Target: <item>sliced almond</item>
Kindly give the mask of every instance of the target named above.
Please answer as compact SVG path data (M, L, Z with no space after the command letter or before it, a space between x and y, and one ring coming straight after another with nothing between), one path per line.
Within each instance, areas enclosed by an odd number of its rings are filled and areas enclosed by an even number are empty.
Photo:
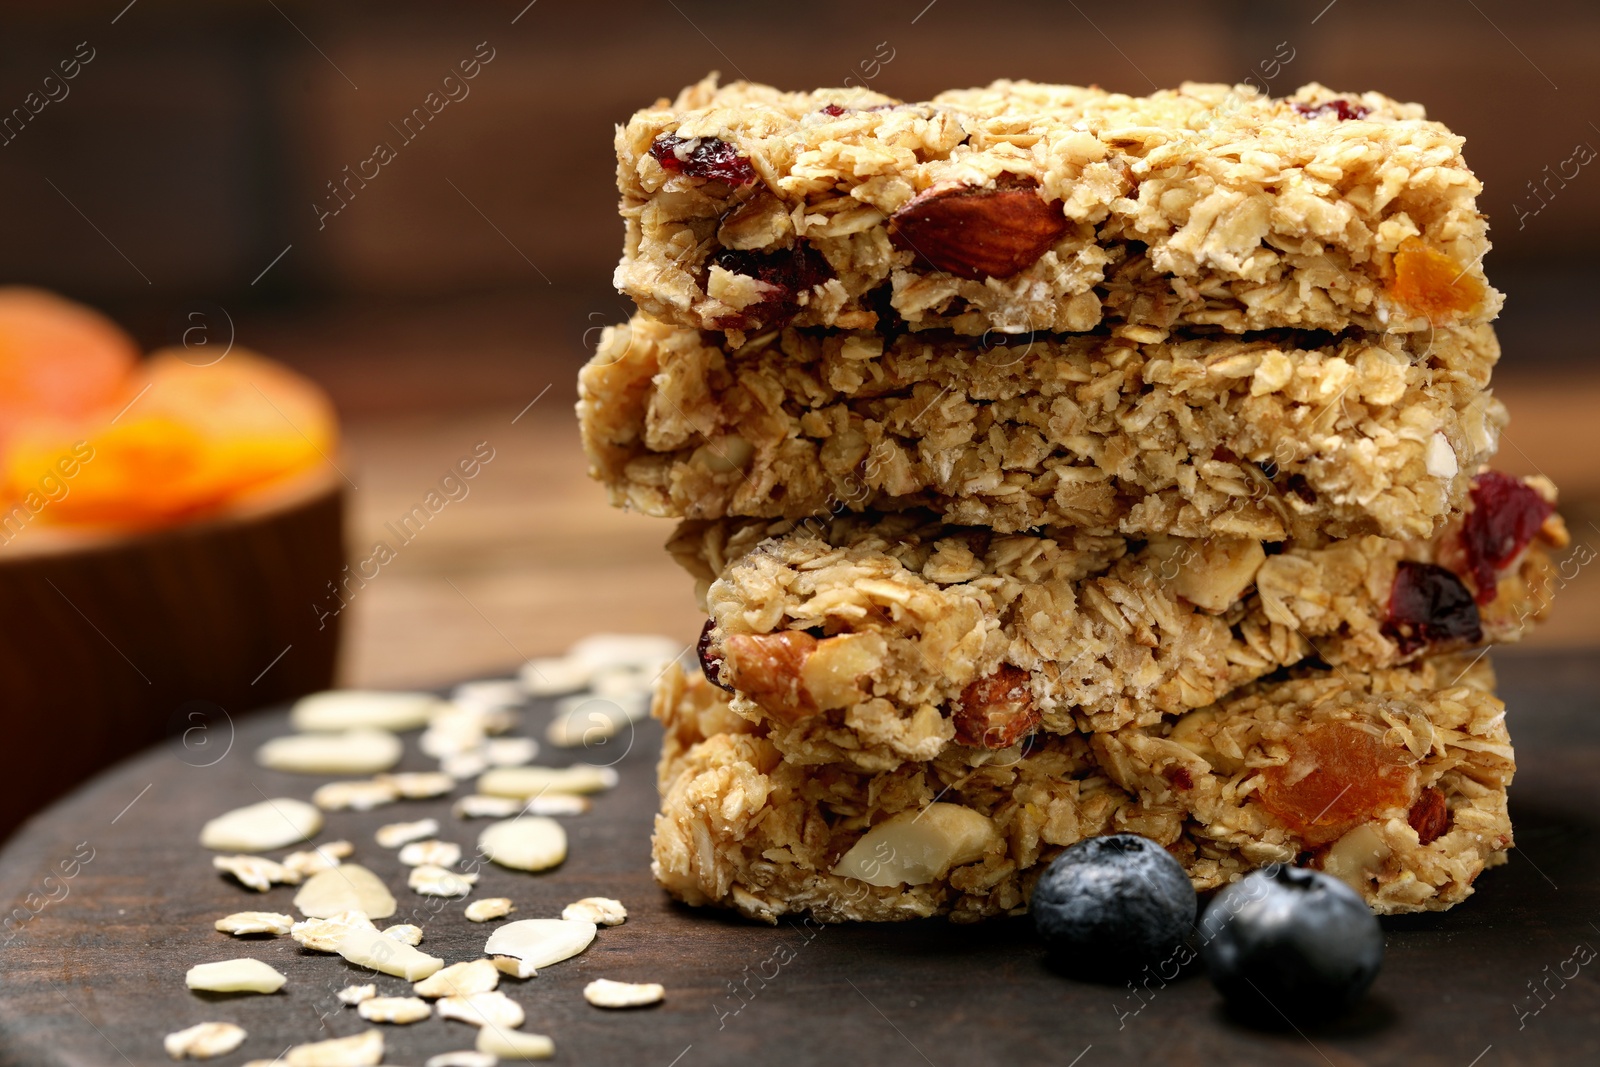
M484 1027L479 1030L476 1045L477 1050L494 1056L499 1060L524 1061L550 1059L555 1051L554 1043L548 1036L490 1027Z
M444 795L452 791L456 786L456 778L441 772L404 772L380 775L376 780L388 784L393 787L400 797L408 799L428 799Z
M627 919L627 910L621 902L612 898L596 897L587 897L568 905L562 911L562 918L568 920L588 921L599 925L614 926L622 924Z
M424 754L437 759L476 750L483 746L490 732L489 714L481 709L450 705L433 717L418 741L419 747Z
M188 970L185 978L187 987L192 990L214 992L252 992L270 994L282 988L287 978L268 964L254 958L238 958L197 965Z
M326 918L311 919L295 923L291 928L290 936L306 950L327 953L336 953L345 935L353 929L377 929L365 914L359 911L348 911Z
M575 794L552 793L530 797L522 810L528 814L545 816L574 815L586 813L591 809L592 803L588 797Z
M657 983L626 983L603 979L597 979L587 984L583 991L585 999L592 1005L604 1008L628 1008L645 1006L657 1003L664 999L665 987Z
M535 968L548 966L579 954L593 942L597 928L593 922L562 919L529 919L512 922L498 928L486 941L485 955L514 957Z
M516 910L512 900L503 897L481 899L468 904L464 910L464 915L469 921L482 923L500 918Z
M475 1026L508 1029L515 1029L525 1021L525 1013L521 1006L500 991L476 993L464 996L447 996L436 1001L435 1007L441 1019L455 1019Z
M246 936L264 934L276 936L284 935L289 933L295 921L292 916L278 913L254 911L234 913L217 920L213 925L216 930L235 936Z
M280 848L309 839L322 829L323 815L310 804L291 798L274 798L231 811L207 822L201 831L200 842L203 847L217 851L256 853Z
M387 937L375 929L354 928L348 932L338 945L338 954L352 963L415 982L437 972L444 964L443 960L429 955L416 948Z
M639 634L602 634L590 635L578 641L568 650L567 658L589 665L594 671L620 667L658 671L687 649L683 643L661 635Z
M388 824L381 827L375 832L375 840L378 845L385 848L398 848L410 842L430 838L437 834L440 828L438 821L431 818L411 822Z
M229 873L243 885L259 892L266 892L275 884L298 884L303 880L299 874L283 865L264 857L248 855L213 856L213 869Z
M337 840L319 845L309 850L297 851L285 857L281 864L287 869L304 878L338 866L353 853L353 847L349 841Z
M430 998L449 996L465 996L494 990L498 984L499 973L489 959L480 959L452 964L413 986L413 993L418 996Z
M485 817L503 818L516 814L523 808L523 802L515 798L486 796L479 794L471 794L458 799L452 807L453 814L462 819Z
M327 783L313 792L312 801L319 808L325 811L337 811L344 810L367 811L392 803L398 799L398 792L392 784L380 780L362 779Z
M510 956L497 955L490 958L496 970L503 975L520 979L532 978L538 974L536 967L520 959Z
M549 793L581 794L598 792L612 788L617 784L618 774L613 768L581 764L561 769L545 767L505 767L492 769L484 773L477 782L477 792L490 795L526 799Z
M352 1007L376 996L376 986L372 984L347 986L336 993L336 997L344 1004Z
M575 691L586 687L593 673L593 667L588 663L566 657L543 657L529 660L519 672L519 680L526 691L533 696L548 696Z
M428 1018L432 1013L430 1006L424 1001L414 997L375 997L361 1002L356 1008L360 1017L372 1022L395 1024L409 1024Z
M421 944L423 937L423 929L413 924L396 924L382 929L383 935L397 941L414 947Z
M398 857L401 864L410 867L429 865L448 868L459 862L461 855L460 846L452 842L431 839L408 843L401 848Z
M426 1061L424 1067L495 1067L499 1059L492 1054L474 1051L453 1051L434 1056Z
M173 1059L207 1059L231 1053L242 1044L248 1033L236 1024L226 1022L204 1022L165 1036L163 1043L166 1052Z
M567 837L560 824L547 817L524 815L487 826L479 836L478 847L483 854L499 865L517 870L538 871L555 867L565 859L567 852Z
M612 697L589 695L566 697L557 702L555 714L546 729L545 738L550 744L559 748L588 747L603 744L618 734L624 727L642 720L648 714L649 700L647 693L637 692Z
M382 919L393 915L397 907L396 901L381 879L366 868L356 864L343 864L338 867L314 875L306 881L294 898L294 906L310 918L326 918L348 911L360 911L370 919Z
M257 749L256 762L262 766L285 772L318 775L368 775L388 770L398 763L402 753L402 742L390 731L362 728L339 733L311 733L291 735L272 739Z
M521 704L527 695L525 688L519 680L507 678L470 681L457 685L451 694L451 702L460 705L485 708L513 707Z
M518 766L528 764L538 755L539 749L538 743L534 739L526 737L493 738L486 742L482 750L483 756L490 766Z
M441 772L451 775L457 781L478 776L490 767L484 746L472 750L446 755L440 759Z
M457 897L467 895L478 878L478 874L454 872L437 866L424 864L411 869L408 879L408 885L414 891L422 895L441 897Z
M1004 847L993 821L973 809L950 803L933 803L918 811L900 813L871 828L835 865L832 874L859 879L873 886L920 885L935 881L954 867L978 860L991 850Z
M369 728L400 732L423 727L443 703L435 694L420 692L386 692L351 690L332 690L309 695L298 700L291 711L290 723L295 729L305 732L332 732Z
M374 1029L347 1037L293 1046L281 1058L281 1067L376 1067L383 1061L384 1041L380 1032Z

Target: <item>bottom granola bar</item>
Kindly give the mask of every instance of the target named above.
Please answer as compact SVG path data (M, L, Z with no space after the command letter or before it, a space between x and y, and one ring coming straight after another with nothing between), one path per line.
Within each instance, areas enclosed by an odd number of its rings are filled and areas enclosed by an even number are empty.
M1267 862L1282 861L1321 867L1353 883L1378 913L1444 909L1465 898L1480 871L1502 861L1512 839L1505 798L1514 760L1487 664L1446 656L1366 676L1321 672L1254 686L1161 728L1130 728L1103 735L1035 735L1006 750L950 749L937 758L875 773L846 766L790 763L757 726L730 711L725 693L674 667L658 683L654 712L667 728L659 774L662 803L652 843L655 878L686 904L723 906L772 923L787 913L809 913L821 921L878 921L945 915L958 922L1023 912L1037 874L1061 849L1084 837L1125 830L1152 836L1182 861L1198 889L1213 888Z

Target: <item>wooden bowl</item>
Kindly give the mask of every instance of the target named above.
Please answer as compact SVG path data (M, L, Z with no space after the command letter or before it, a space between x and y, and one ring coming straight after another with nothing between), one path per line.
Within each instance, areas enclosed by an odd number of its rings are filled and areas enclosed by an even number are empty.
M0 779L0 839L57 796L117 760L169 737L174 757L196 767L222 758L231 742L233 715L331 686L339 641L339 616L324 613L343 564L343 481L324 468L217 516L148 533L118 535L33 527L0 548L0 603L7 613L0 653L1 707L10 765Z

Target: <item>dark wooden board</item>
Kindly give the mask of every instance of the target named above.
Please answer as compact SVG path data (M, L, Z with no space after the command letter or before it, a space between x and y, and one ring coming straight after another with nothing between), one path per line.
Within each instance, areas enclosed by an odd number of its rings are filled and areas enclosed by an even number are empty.
M560 869L537 876L487 868L473 896L510 895L524 917L553 916L571 899L594 894L619 896L631 910L625 926L603 930L586 954L502 987L526 1007L529 1029L555 1037L558 1063L647 1065L854 1063L878 1065L1233 1063L1472 1065L1600 1062L1600 961L1573 963L1575 945L1600 946L1600 714L1600 666L1592 655L1501 656L1500 665L1520 757L1513 804L1519 846L1508 865L1485 874L1473 899L1449 914L1388 920L1388 959L1369 1002L1349 1019L1310 1033L1257 1031L1230 1021L1203 975L1187 975L1138 999L1127 989L1063 979L1045 970L1025 920L961 927L939 922L857 927L764 926L672 905L647 873L656 727L589 758L619 758L622 785L568 824L572 855ZM251 1033L244 1047L218 1064L273 1057L291 1043L357 1032L366 1025L333 996L360 973L336 957L305 954L289 939L238 942L211 930L215 917L244 908L290 911L291 888L252 894L214 874L195 836L206 817L265 796L306 795L319 780L262 771L251 760L259 742L286 729L282 712L214 724L206 749L171 743L115 768L31 822L0 856L0 903L25 910L27 893L66 895L21 923L0 952L0 1063L31 1066L165 1063L161 1035L206 1018L237 1021ZM347 837L408 910L431 905L408 891L394 854L371 843L381 823L436 814L447 838L471 848L484 821L456 822L436 800L331 816L322 838ZM183 972L196 961L254 955L286 972L289 985L275 996L201 997L184 989ZM472 1045L469 1026L436 1020L385 1029L389 1063L419 1064L431 1054ZM492 925L469 924L455 901L425 920L424 948L451 961L476 957ZM619 1013L589 1007L580 991L594 977L664 982L669 1000L658 1008ZM43 880L89 847L94 855L69 882ZM527 729L541 733L547 711L528 712ZM379 975L380 992L402 992L406 983ZM407 765L428 766L412 751Z

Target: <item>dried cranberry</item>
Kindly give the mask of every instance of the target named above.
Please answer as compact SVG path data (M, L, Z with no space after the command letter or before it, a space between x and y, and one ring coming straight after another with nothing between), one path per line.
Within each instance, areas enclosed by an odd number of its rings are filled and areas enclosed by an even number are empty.
M1361 104L1355 104L1343 99L1337 99L1317 105L1309 105L1297 102L1293 106L1295 111L1308 118L1314 118L1333 113L1341 121L1365 118L1371 110Z
M1401 561L1398 566L1391 589L1387 620L1382 627L1383 632L1397 643L1402 654L1409 654L1429 643L1460 639L1470 644L1482 640L1481 622L1477 606L1470 591L1458 576L1444 567L1412 561Z
M826 114L832 117L837 117L845 114L848 109L834 103L829 103L820 109L822 113Z
M1487 604L1496 597L1498 572L1508 566L1527 546L1553 511L1553 506L1523 480L1495 471L1487 471L1475 477L1471 491L1472 507L1465 518L1460 537L1480 604Z
M739 154L733 146L716 138L701 138L684 158L680 158L677 149L688 140L671 134L663 134L655 139L650 148L650 153L666 170L690 176L718 180L734 186L749 184L756 180L756 172L747 158Z
M775 290L766 299L744 307L737 315L725 317L716 324L723 329L746 329L784 324L799 311L798 296L834 277L833 270L824 256L807 243L799 241L793 249L767 253L747 250L724 250L716 255L715 264L730 272L755 278Z
M711 646L715 625L714 619L708 619L697 642L697 653L704 676L712 684L729 692L734 691L720 680L720 674L723 662L721 657L711 650Z

